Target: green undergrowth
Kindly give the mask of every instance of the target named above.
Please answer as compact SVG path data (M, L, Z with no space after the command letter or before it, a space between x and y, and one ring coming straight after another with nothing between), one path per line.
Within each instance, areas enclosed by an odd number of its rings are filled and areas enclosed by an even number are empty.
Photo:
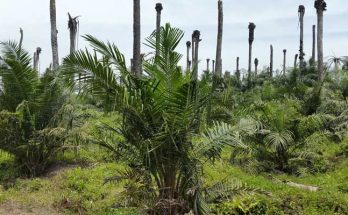
M13 201L28 208L41 207L56 211L63 214L94 214L127 215L144 214L135 208L127 208L120 194L123 189L123 185L119 183L105 183L106 178L115 176L116 172L125 168L124 164L112 161L109 154L97 146L92 145L81 149L77 154L71 150L60 155L55 168L42 177L31 179L20 178L10 155L5 153L0 153L0 175L1 179L0 196L0 202ZM235 196L229 201L222 203L210 205L214 214L304 214L308 215L327 214L348 214L348 161L342 157L344 153L345 143L338 145L325 146L320 147L327 156L332 158L333 168L328 172L314 175L308 174L298 177L285 174L265 173L256 175L229 164L228 152L225 152L222 160L205 164L205 185L210 185L217 182L235 178L252 187L259 188L272 194L270 196L260 195L245 195ZM289 181L305 185L318 186L321 190L314 192L289 186L284 183ZM12 178L14 181L10 184L4 183Z
M212 206L216 214L304 214L308 215L327 214L348 214L348 161L346 160L337 164L333 170L327 173L298 177L285 174L263 174L255 175L244 171L237 167L229 165L227 161L216 162L214 165L207 165L205 169L207 183L213 183L217 181L222 181L233 177L251 186L262 189L271 193L271 196L257 196L253 195L249 196L236 196L231 201L217 205ZM310 191L299 188L288 186L285 182L292 182L305 185L315 186L319 187L319 191L315 192Z

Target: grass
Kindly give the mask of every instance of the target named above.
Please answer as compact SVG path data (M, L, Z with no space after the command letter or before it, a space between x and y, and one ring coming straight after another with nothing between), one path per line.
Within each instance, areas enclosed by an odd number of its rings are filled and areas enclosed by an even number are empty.
M137 209L124 207L126 202L119 196L123 189L122 184L104 183L106 178L115 175L118 170L122 170L126 165L109 161L110 155L98 147L91 146L81 150L77 156L72 152L67 152L59 156L59 166L49 174L43 177L32 179L17 178L14 183L10 185L7 190L0 186L0 202L11 201L24 206L29 210L33 208L43 208L66 214L103 214L130 215L141 214ZM230 165L226 157L227 152L223 159L212 164L205 164L206 185L232 178L236 178L250 186L271 192L271 197L255 195L249 196L237 196L230 202L212 206L217 214L304 214L308 215L327 214L346 214L348 210L348 160L343 160L337 163L334 170L322 174L308 175L301 177L290 176L285 174L281 175L267 174L254 175L246 172L238 167ZM9 168L1 168L0 173L2 184L9 179L11 174L17 175L11 155L1 152L0 157L0 166ZM272 177L293 182L321 187L319 192L312 192L289 186L283 183L278 183L272 180ZM337 153L337 150L331 150L329 154Z
M96 151L91 152L83 151L77 159L69 153L60 157L60 161L58 166L54 171L47 175L39 178L29 179L18 178L6 191L4 187L0 186L0 203L7 201L16 202L26 207L29 211L33 208L38 208L42 207L48 210L53 210L67 214L132 214L136 214L136 210L131 208L121 209L115 209L115 203L123 204L119 198L119 194L123 189L121 184L103 183L107 177L114 176L117 171L124 168L124 164L117 164L113 162L107 162L101 159L104 156L95 156L92 158ZM9 161L2 153L1 160L1 165ZM78 164L80 166L71 166L72 163ZM3 169L1 169L1 173L7 172Z
M207 165L205 169L207 183L211 184L217 181L222 181L232 177L236 178L250 186L262 189L271 193L273 197L267 197L259 196L255 199L260 202L257 204L265 204L261 207L267 207L263 214L304 214L308 215L327 214L348 214L348 161L345 160L337 164L334 170L326 173L313 175L308 175L301 177L292 176L285 174L278 175L272 174L264 174L256 175L247 173L238 167L229 165L225 158L225 161L217 162L212 165ZM272 180L274 178L286 181L290 181L306 185L319 186L320 190L317 192L313 192L289 186L284 183L280 183ZM235 201L241 201L246 197L236 197ZM233 203L230 208L226 209L232 211ZM223 214L230 214L228 213L220 213Z

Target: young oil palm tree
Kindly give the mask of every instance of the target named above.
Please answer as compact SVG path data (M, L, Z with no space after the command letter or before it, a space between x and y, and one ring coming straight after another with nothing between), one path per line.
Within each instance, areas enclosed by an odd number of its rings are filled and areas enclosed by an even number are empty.
M0 110L6 110L11 112L15 112L18 105L24 100L28 101L32 101L34 98L36 86L37 86L39 79L37 71L32 68L31 63L31 58L28 53L15 42L11 41L7 42L1 42L0 44L2 53L0 58L3 63L2 67L0 69L1 84L0 103Z
M124 141L119 142L100 140L102 145L116 153L119 152L127 162L131 171L141 175L147 179L147 184L154 184L156 188L148 198L153 198L153 204L147 206L151 214L183 214L193 210L195 214L209 214L209 210L206 206L206 197L202 183L202 158L211 156L214 149L219 146L208 140L201 143L195 143L192 138L200 133L200 125L209 95L205 94L194 75L183 72L178 65L183 56L175 51L183 36L183 31L166 24L160 31L160 45L157 46L155 33L146 39L147 45L153 50L159 49L158 55L144 61L144 71L146 75L142 77L138 77L129 72L126 66L124 57L114 44L102 42L91 36L85 37L96 52L100 55L101 59L87 50L75 52L64 60L62 75L72 89L77 83L76 78L80 73L82 81L81 93L91 95L100 100L110 111L114 110L121 114L123 119L120 126L109 124L103 124L102 129L120 134L124 137ZM123 83L121 87L117 81L119 73Z
M51 32L51 38L52 56L52 62L53 70L57 70L59 65L58 46L58 41L57 37L58 33L57 27L56 16L56 1L54 0L50 0L50 14Z
M221 78L222 76L222 56L221 58L222 46L223 28L223 4L222 0L219 0L218 3L218 30L217 39L216 58L216 66L215 73L214 73L216 76Z
M142 74L141 55L141 16L140 0L133 0L133 73L139 76L143 75Z
M318 60L318 79L320 82L323 81L324 75L324 71L323 52L323 21L324 11L326 11L327 5L327 3L323 0L315 0L314 6L317 12L317 41L318 57L317 62Z
M328 65L328 69L329 68L333 65L334 65L334 70L337 72L338 71L340 66L345 64L346 60L346 59L347 58L343 57L330 56L327 61Z
M0 136L2 137L0 141L0 149L1 149L13 155L18 166L22 169L24 173L30 176L35 176L42 173L46 168L49 162L63 145L69 131L62 125L60 120L54 119L59 109L61 108L64 101L64 96L58 82L53 82L55 75L55 71L48 70L40 80L38 76L38 72L31 67L31 59L26 51L19 47L18 43L12 42L5 42L0 44L2 52L1 59L4 64L0 69L0 77L2 84L0 95Z

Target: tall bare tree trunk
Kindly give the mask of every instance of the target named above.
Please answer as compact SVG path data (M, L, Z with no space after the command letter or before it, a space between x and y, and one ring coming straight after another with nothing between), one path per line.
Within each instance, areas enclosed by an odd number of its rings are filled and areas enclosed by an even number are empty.
M35 71L39 72L39 63L40 59L41 49L40 47L37 47L36 51L34 53L34 60L33 67Z
M311 59L313 64L313 66L316 60L316 55L315 57L316 53L316 25L313 25L312 28L312 59Z
M194 74L195 80L198 80L198 62L199 54L198 56L199 50L199 44L201 40L200 37L200 31L196 30L193 32L194 44L195 49L194 54L195 54L194 61Z
M258 58L255 58L254 62L255 66L255 76L257 76L258 70L258 66L259 62Z
M273 75L273 47L274 46L270 45L270 77L274 76Z
M225 80L229 81L230 77L231 77L231 73L229 71L225 71L224 78Z
M209 72L210 68L210 59L208 59L210 58L206 59L207 64L207 68L206 71Z
M249 23L248 30L249 28L249 51L248 68L248 73L249 79L251 78L251 74L252 60L252 46L254 39L254 31L256 27L257 26L253 23Z
M52 55L52 62L53 70L59 69L58 68L59 64L58 47L58 40L57 36L58 34L56 18L56 1L54 0L50 0L50 14L51 32L51 37Z
M236 62L236 73L235 74L238 81L240 81L241 76L239 66L239 59L241 58L237 57Z
M24 35L23 30L24 29L20 28L20 36L19 49L22 49L23 39Z
M212 71L214 75L215 73L215 60L212 60Z
M323 16L324 12L326 9L327 5L325 1L323 0L316 0L314 5L317 11L317 27L318 27L317 31L317 36L318 56L318 78L320 82L323 81L324 72L323 53Z
M191 65L190 60L190 54L191 42L189 41L186 42L187 52L187 63L186 61L187 65L186 70L189 71L190 69L190 63Z
M140 8L140 0L133 0L133 65L133 74L140 76L142 75L141 54L141 27Z
M194 34L192 34L192 51L191 49L192 53L192 58L191 62L192 60L191 64L192 70L191 68L192 72L194 70L195 56L195 43Z
M157 3L155 8L156 10L157 15L156 22L156 55L157 57L159 53L160 39L160 35L161 19L161 12L163 9L163 7L161 3Z
M300 48L299 52L300 66L301 71L304 67L304 54L305 56L303 49L304 44L303 40L304 36L304 21L305 7L302 5L300 5L298 10L300 26Z
M284 56L283 57L283 74L285 77L286 73L286 55L287 51L285 48L283 51Z
M298 54L295 54L294 63L294 69L298 68L297 67L297 64Z
M222 76L222 46L223 28L223 2L220 0L218 2L218 29L217 40L216 59L216 63L215 74L216 76L221 78Z
M72 17L69 12L68 15L69 18L68 23L68 27L70 34L70 54L74 53L76 51L77 41L78 23L78 17Z

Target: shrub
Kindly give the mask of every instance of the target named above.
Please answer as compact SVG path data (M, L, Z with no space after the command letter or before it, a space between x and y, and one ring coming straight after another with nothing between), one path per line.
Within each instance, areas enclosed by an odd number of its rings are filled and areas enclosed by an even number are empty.
M31 118L28 109L24 107L24 112L18 112L14 114L6 112L0 112L0 136L2 137L0 140L0 149L12 154L15 158L15 161L24 172L31 176L36 176L44 171L48 164L58 151L64 144L64 142L67 132L64 128L58 128L60 127L49 129L49 128L39 131L35 131L31 123Z

